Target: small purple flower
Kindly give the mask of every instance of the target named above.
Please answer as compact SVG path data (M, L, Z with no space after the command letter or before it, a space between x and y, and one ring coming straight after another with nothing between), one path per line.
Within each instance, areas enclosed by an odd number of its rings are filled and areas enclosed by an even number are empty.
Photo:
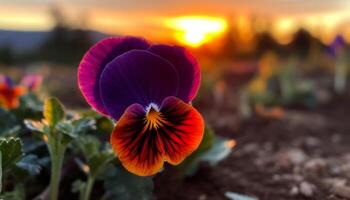
M341 35L337 35L333 41L330 45L328 49L328 53L331 57L336 58L342 50L346 47L346 43L344 39Z
M103 40L95 45L86 53L79 66L78 75L79 86L87 102L97 111L118 121L110 138L111 145L124 167L131 172L141 176L148 176L157 173L162 167L165 161L175 165L180 163L199 146L203 136L204 122L198 111L189 104L196 95L200 84L200 70L195 58L182 47L163 45L152 45L143 39L134 37L123 37L121 38L110 38Z
M41 85L42 81L42 76L41 76L37 74L29 74L25 76L22 79L20 84L27 88L29 91L33 91L37 89Z

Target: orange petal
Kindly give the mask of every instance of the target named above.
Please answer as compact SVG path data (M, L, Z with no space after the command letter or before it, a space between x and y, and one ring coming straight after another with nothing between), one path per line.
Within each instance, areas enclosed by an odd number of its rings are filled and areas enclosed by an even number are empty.
M0 84L0 100L3 105L7 108L10 109L18 107L19 103L19 98L24 92L23 88L21 87L13 87L15 88L10 87L5 84Z
M161 111L163 118L167 120L159 130L162 136L163 147L164 151L164 157L166 161L172 164L176 165L180 163L198 147L202 139L204 131L204 121L202 117L198 111L190 105L185 103L177 98L173 97L168 97L163 101L163 105L161 107Z
M200 114L193 107L174 97L169 97L164 100L160 110L152 107L147 111L140 104L133 104L126 110L118 122L111 136L110 141L113 148L124 167L129 171L140 176L148 176L156 174L162 167L165 160L172 164L178 164L182 161L198 147L202 139L204 130L204 122Z
M129 106L118 122L112 133L110 140L113 149L116 153L123 166L129 171L140 176L149 176L158 172L162 167L164 162L162 156L162 147L159 135L156 129L151 129L145 130L145 110L140 104L134 104Z

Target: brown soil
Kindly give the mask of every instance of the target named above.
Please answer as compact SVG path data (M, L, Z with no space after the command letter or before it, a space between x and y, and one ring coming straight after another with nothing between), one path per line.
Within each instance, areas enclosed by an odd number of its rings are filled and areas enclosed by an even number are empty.
M237 121L238 117L230 112L226 114L222 112L212 113L203 112L208 121L212 121L212 125L217 134L232 138L238 142L229 157L213 168L203 163L198 171L193 177L188 177L181 181L173 177L169 169L155 178L156 186L155 193L158 200L216 200L227 199L224 194L228 191L256 197L260 200L289 200L293 199L336 200L343 199L336 190L347 188L347 182L350 178L350 94L345 97L339 97L328 103L313 110L301 109L288 109L282 119L274 120L255 117L245 121ZM228 121L222 124L215 123L215 121Z

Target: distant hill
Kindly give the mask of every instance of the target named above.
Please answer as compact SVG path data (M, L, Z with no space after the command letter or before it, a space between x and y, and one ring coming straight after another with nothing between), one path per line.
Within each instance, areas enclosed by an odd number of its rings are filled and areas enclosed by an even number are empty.
M28 51L33 50L39 47L47 38L50 32L48 31L22 31L4 30L0 30L0 48L5 46L9 46L13 49L15 53L20 53ZM109 35L100 32L94 31L89 31L94 41L95 42L109 36Z

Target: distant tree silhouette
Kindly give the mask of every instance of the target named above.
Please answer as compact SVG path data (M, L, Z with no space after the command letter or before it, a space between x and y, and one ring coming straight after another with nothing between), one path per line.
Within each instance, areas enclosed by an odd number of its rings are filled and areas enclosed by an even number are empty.
M282 48L282 47L272 36L269 32L263 32L256 35L257 40L256 49L256 53L259 57L268 51L281 52Z
M78 63L84 53L92 44L92 40L89 31L81 29L76 29L67 23L66 17L63 14L59 8L55 7L51 11L52 18L55 20L55 25L49 35L47 39L40 48L40 56L42 59L57 63L68 64L73 64Z
M12 65L14 63L15 59L15 57L12 49L11 46L7 45L4 45L4 46L0 48L0 64L8 65Z
M311 47L313 39L314 40L315 40L309 32L304 29L300 29L300 30L296 32L292 41L290 45L290 49L297 55L302 58L303 58L307 57Z

